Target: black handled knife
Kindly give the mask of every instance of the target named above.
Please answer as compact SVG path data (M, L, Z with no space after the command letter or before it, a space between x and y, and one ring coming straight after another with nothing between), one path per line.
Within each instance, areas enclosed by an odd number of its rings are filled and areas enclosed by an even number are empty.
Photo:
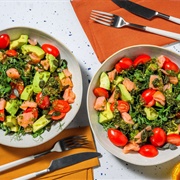
M18 178L13 179L15 180L26 180L43 175L47 173L52 172L59 169L64 168L68 166L76 164L96 157L100 157L101 155L100 153L96 152L82 152L84 153L79 153L67 156L57 159L53 160L48 168L40 171L36 172L23 176L22 176Z
M153 17L157 17L157 16L165 19L176 23L179 24L180 24L180 18L178 18L164 14L160 12L158 12L154 10L150 9L135 3L128 0L112 0L114 3L120 7L125 9L130 12L134 14L142 17L148 19L152 19Z

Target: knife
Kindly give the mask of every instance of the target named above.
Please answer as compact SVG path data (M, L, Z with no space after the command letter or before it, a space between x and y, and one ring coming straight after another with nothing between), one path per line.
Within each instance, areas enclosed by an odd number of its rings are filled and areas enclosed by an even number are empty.
M85 161L96 157L100 157L101 155L100 153L96 152L82 152L84 153L79 153L67 156L57 159L51 161L50 166L46 169L36 172L23 176L19 177L20 178L16 178L13 180L26 180L40 176L50 172L52 172L59 169L79 163L83 161Z
M165 19L176 23L179 24L180 24L180 18L178 18L164 14L160 12L158 12L154 10L150 9L135 3L128 0L112 0L115 4L123 8L132 13L147 19L152 19L152 18L157 16Z

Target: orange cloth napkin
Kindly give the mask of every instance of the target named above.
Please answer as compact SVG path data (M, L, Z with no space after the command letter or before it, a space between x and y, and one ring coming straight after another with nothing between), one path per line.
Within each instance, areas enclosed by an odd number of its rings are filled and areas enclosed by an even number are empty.
M112 27L108 27L94 22L90 20L90 16L91 10L98 10L116 14L121 16L128 22L138 23L139 24L156 28L162 29L173 32L180 33L180 25L161 18L157 17L151 20L148 20L135 15L120 7L115 4L110 0L72 0L71 2L75 12L96 54L100 62L102 62L111 55L122 48L133 45L142 44L149 44L162 46L171 43L176 42L176 40L161 36L129 28L130 27L125 27L118 29ZM144 6L155 10L165 14L180 18L180 1L176 0L130 0Z
M87 148L78 148L63 152L57 153L59 152L53 152L46 155L42 157L36 159L23 165L18 166L16 167L0 173L0 179L7 180L11 180L14 178L16 178L30 173L39 171L48 168L50 164L51 160L55 159L72 154L76 153L85 152L95 152L96 150L91 130L89 126L86 127L67 129L51 140L39 146L31 148L15 148L4 146L5 145L0 145L0 165L31 155L39 153L49 149L53 146L55 142L65 137L71 136L74 135L86 135L88 140L90 143ZM93 167L95 167L99 166L99 162L98 158L94 158L89 160L52 172L37 178L40 179L51 180L55 179L70 180L78 179L79 180L93 180Z

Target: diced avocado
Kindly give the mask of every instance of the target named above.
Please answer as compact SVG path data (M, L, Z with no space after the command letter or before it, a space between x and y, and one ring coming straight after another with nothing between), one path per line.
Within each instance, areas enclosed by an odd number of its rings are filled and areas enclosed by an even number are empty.
M110 81L107 73L106 72L102 72L100 76L100 87L104 88L105 89L110 90Z
M21 103L20 102L18 99L12 99L8 101L7 102L5 108L7 112L11 114L13 117L15 115L18 110Z
M114 90L116 86L124 80L125 79L121 76L116 76L114 80L113 81L111 88L113 90Z
M113 82L116 86L117 85L123 81L125 79L121 76L116 76L116 77Z
M22 53L25 55L31 53L35 53L40 59L44 58L45 53L43 49L41 47L27 44L26 44L22 46L21 47Z
M47 53L46 58L49 62L50 68L50 72L53 72L57 69L58 65L58 61L53 55L49 54L48 55Z
M42 116L36 121L35 122L34 124L33 122L33 132L35 132L41 129L47 125L47 124L51 122L51 120L48 120L45 116L44 114L43 116Z
M153 120L157 119L158 115L158 114L154 108L152 107L145 107L144 110L146 114L146 118L149 120Z
M58 73L58 75L60 80L64 78L65 78L65 76L64 72L62 72Z
M16 132L18 131L19 127L18 122L17 124L17 120L15 116L6 116L6 120L2 123L11 129L11 131Z
M103 111L99 113L99 123L105 123L111 121L113 117L113 114L111 110L110 109L110 104L108 101L106 105L106 110Z
M158 69L158 65L153 63L154 64L150 64L147 68L145 73L148 73L148 71L154 71Z
M22 35L19 37L20 38L10 42L10 47L8 48L13 49L17 49L21 47L22 45L27 44L28 40L28 35Z
M42 90L40 86L39 87L40 82L46 83L47 82L49 78L51 73L47 71L38 72L38 70L35 74L34 78L33 79L33 91L36 93L42 92L40 91Z
M122 100L127 101L133 103L133 98L126 88L123 84L118 84L118 86L120 90L120 96Z
M30 100L33 93L33 85L27 85L24 89L20 97L20 99L25 100Z

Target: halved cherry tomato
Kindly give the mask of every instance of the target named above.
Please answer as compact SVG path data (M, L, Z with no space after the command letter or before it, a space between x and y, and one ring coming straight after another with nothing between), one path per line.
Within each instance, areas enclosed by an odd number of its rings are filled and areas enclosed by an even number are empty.
M42 47L42 49L46 52L44 53L51 54L55 57L56 57L60 54L58 48L57 48L54 46L50 44L43 44Z
M108 137L109 139L114 145L119 146L125 146L127 144L128 140L128 138L120 131L116 129L110 128L108 130Z
M149 157L154 157L158 155L158 151L155 146L148 144L146 145L141 146L139 152L142 156Z
M123 70L122 69L120 63L118 62L115 66L116 71L119 73Z
M3 108L1 111L0 109L0 121L4 121L5 119L5 113Z
M105 96L103 97L107 98L109 97L109 93L108 90L105 89L101 87L98 87L94 89L93 92L96 97Z
M1 34L0 37L0 49L4 49L7 48L10 42L10 38L8 34Z
M58 111L62 113L67 113L71 108L71 107L67 101L57 99L53 101L52 106L55 111Z
M35 119L39 118L38 117L38 110L39 109L30 107L26 109L23 113L25 113L32 112L34 116Z
M117 72L121 72L121 70L125 69L129 69L133 64L133 62L130 58L126 57L125 57L121 59L120 60L115 66L115 68Z
M37 103L39 108L44 109L48 108L50 104L50 101L48 96L43 96L42 92L39 92L36 96L36 103Z
M147 89L143 91L142 96L143 99L146 105L152 101L153 100L153 96L156 91L157 90L151 89Z
M142 54L142 55L137 56L133 62L133 66L135 67L140 64L144 64L151 60L151 57L150 56L146 54Z
M180 146L180 135L178 134L171 134L167 135L167 142L173 144L177 146Z
M6 55L12 57L16 57L18 54L16 50L12 49L11 50L7 50L6 53Z
M63 113L59 111L55 111L53 108L50 112L49 110L49 113L47 114L52 115L51 118L53 120L59 120L63 119L66 115L66 113Z
M133 62L130 58L126 57L125 57L121 59L120 60L118 63L121 67L123 69L129 69L131 66L132 68Z
M162 68L165 70L173 70L171 71L179 72L179 67L173 62L168 58L164 56L165 57L165 61Z
M117 106L118 111L122 113L124 112L128 112L130 108L129 103L125 101L121 100L118 100L117 103L117 105L114 103L113 102L110 106L111 111L113 112L116 107Z
M161 146L165 144L166 140L166 135L165 131L161 128L157 127L158 128L155 128L152 130L153 134L154 135L150 136L150 141L152 145L160 147Z
M14 90L17 90L19 95L22 94L22 93L24 89L24 85L23 81L19 80L20 81L12 82L10 83L11 89L10 99L15 99L17 96L17 94L15 94Z

